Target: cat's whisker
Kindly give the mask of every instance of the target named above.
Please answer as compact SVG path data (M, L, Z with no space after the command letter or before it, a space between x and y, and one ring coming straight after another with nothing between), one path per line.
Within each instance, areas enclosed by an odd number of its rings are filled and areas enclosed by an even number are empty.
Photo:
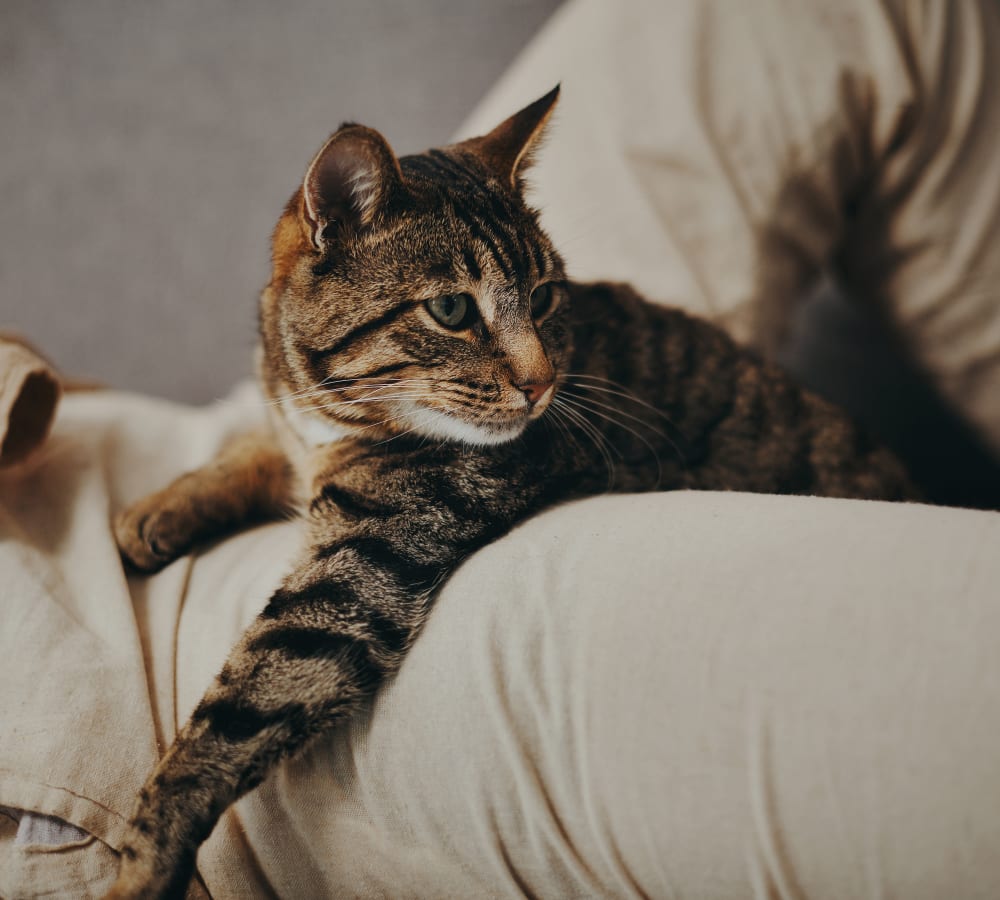
M561 413L560 409L554 406L550 406L540 421L549 421L549 413L551 413L552 423L559 428L560 432L566 436L567 440L572 441L578 452L583 453L583 447L577 439L571 427L566 423L565 418Z
M555 433L558 437L573 441L579 450L579 445L572 436L558 415L558 411L550 407L543 416L539 420L546 428L551 433Z
M323 395L324 391L313 388L309 388L276 397L246 398L239 401L240 405L258 408L265 408L275 406L280 406L287 403L291 403L297 400L306 399Z
M361 426L356 429L358 433L369 430L373 428L381 427L397 421L399 417L397 416L391 416L376 423L372 423L362 426Z
M434 395L429 393L406 392L397 394L385 395L378 397L337 401L320 405L315 405L307 407L299 407L299 412L322 412L328 410L335 410L360 405L373 405L401 400L424 400L433 399Z
M564 401L601 418L633 435L648 448L657 465L657 475L656 486L661 485L663 475L662 464L659 454L654 446L638 431L627 424L593 406L593 401L577 396L575 400L564 396ZM670 441L669 437L657 431L661 436ZM627 415L619 410L620 415ZM648 423L642 423L649 427ZM614 409L612 406L607 409Z
M669 415L622 385L609 379L582 373L567 373L565 377L571 379L570 387L579 390L591 391L621 397L648 410L662 419L669 428L683 440L680 430ZM670 444L681 466L686 467L687 459L681 447L671 434L655 429L645 420L627 413L616 406L601 405L642 424L660 436ZM619 386L621 390L593 384L582 384L577 381L584 378L595 380L608 384ZM589 402L597 402L592 397ZM572 394L581 399L578 394Z
M419 385L419 389L412 389L408 390L398 385L388 385L362 397L338 398L324 397L328 402L312 406L307 409L314 411L334 409L342 409L346 407L372 405L404 399L423 399L431 396L424 385ZM382 393L393 389L395 393Z
M550 408L551 414L551 421L568 442L571 442L575 452L584 457L586 453L585 449L578 439L572 427L568 423L564 413L559 408Z
M670 440L669 436L660 429L652 425L645 419L626 412L618 407L574 392L570 387L563 390L563 397L572 398L579 402L595 408L610 410L649 429L652 433L666 440Z
M382 403L394 400L431 396L428 394L419 394L412 392L400 393L394 394L387 394L375 397L371 397L336 400L329 403L301 408L304 410L314 411L361 405Z
M349 381L353 382L356 379L333 379L329 377L317 383L293 392L275 397L264 401L267 405L277 404L303 396L315 393L321 393L324 389L328 389L328 385L343 383Z
M560 406L560 413L566 419L569 428L575 426L576 430L582 432L595 446L602 458L608 473L607 491L612 491L614 487L616 468L612 453L608 450L606 438L596 428L577 412L565 406Z
M621 383L600 376L596 376L585 373L564 373L562 379L574 382L573 386L583 389L598 391L626 398L633 402L646 408L661 418L673 428L677 427L670 416L666 412L640 397ZM585 384L578 384L580 380L600 381L602 385ZM611 384L611 388L603 386Z
M613 405L574 393L572 389L567 389L565 393L582 403L590 406L596 414L597 408L611 411L618 416L622 416L643 426L665 441L670 445L682 467L685 463L685 458L679 446L669 434L650 424L647 420L629 413ZM634 434L649 445L642 436L638 434L623 423L609 419ZM581 385L575 387L589 389Z
M567 404L567 397L561 397L560 409L573 420L577 421L584 430L592 435L594 439L620 459L624 461L624 455L604 433L579 410L575 408L578 404Z
M375 442L379 445L387 444L394 440L403 437L416 431L421 427L422 423L418 421L417 424L406 430L393 435L381 441Z
M621 459L625 459L622 455L607 439L596 426L578 411L565 404L564 399L557 396L553 400L551 408L560 412L569 422L573 424L591 440L603 458L609 474L608 491L612 491L615 477L615 464L608 447L615 451Z
M369 423L363 425L359 425L354 428L352 433L357 434L370 430L370 429L382 427L398 421L400 417L397 415L392 415L377 422Z
M306 398L321 397L327 397L331 394L354 389L371 390L379 390L411 384L417 385L426 383L421 379L394 379L387 381L374 378L370 379L363 377L347 378L332 380L327 379L312 386L304 389L264 401L264 405L278 405ZM344 387L332 387L341 383Z

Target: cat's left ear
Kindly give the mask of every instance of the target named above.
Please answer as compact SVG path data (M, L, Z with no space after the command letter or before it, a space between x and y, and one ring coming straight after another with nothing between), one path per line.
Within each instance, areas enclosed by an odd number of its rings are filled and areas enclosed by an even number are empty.
M398 160L383 136L373 129L360 125L346 124L333 134L317 154L308 168L302 187L304 226L314 246L321 250L330 236L329 226L338 224L358 231L370 225L388 204L393 193L401 188L402 176Z
M459 146L474 153L509 186L520 192L523 188L522 175L529 166L538 147L559 96L561 86L557 85L551 91L510 117L486 135L462 142Z

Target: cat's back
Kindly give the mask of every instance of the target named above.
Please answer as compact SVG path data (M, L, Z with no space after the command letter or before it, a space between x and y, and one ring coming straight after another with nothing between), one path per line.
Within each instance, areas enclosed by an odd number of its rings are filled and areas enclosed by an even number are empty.
M680 445L684 458L683 485L691 488L810 494L895 500L920 498L901 462L840 408L800 386L785 370L736 342L719 326L677 308L647 301L627 284L603 283L570 283L574 342L574 370L654 407L672 426L672 443Z

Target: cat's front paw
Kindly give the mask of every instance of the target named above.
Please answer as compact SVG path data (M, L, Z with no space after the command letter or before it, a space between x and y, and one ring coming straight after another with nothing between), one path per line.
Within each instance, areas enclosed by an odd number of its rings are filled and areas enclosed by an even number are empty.
M154 573L187 552L192 546L197 525L196 517L183 507L178 508L162 492L145 498L119 514L114 521L114 533L121 556L134 568L145 573Z
M104 894L102 900L141 900L146 896L144 888L140 886L136 887L123 883L121 879L117 879L108 892Z
M123 858L117 879L101 900L181 900L187 894L186 887L190 879L191 869L186 866L173 870L169 868L159 869L141 860Z

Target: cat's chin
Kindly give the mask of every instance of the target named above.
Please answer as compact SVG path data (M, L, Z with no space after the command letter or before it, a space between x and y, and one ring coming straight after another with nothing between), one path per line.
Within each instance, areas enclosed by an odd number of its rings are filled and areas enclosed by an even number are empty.
M514 440L522 434L529 421L527 417L513 421L491 424L470 422L437 410L427 408L409 400L402 405L400 419L412 432L433 439L443 439L475 446L501 445Z

